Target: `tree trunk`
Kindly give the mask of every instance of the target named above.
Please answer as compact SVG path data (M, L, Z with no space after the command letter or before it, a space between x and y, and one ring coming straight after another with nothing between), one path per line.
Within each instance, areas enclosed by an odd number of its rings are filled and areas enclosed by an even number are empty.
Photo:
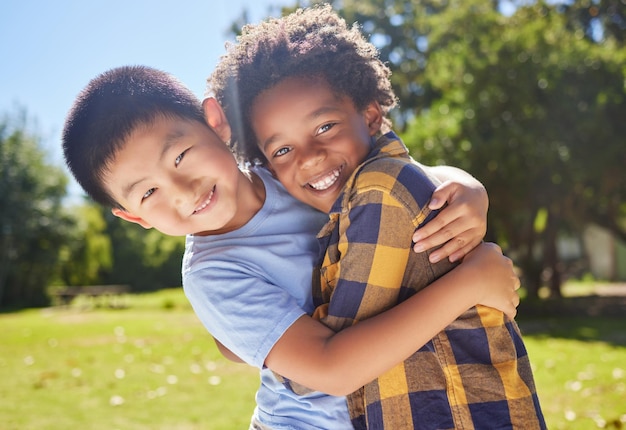
M561 298L562 296L561 287L562 281L560 260L559 259L557 246L558 226L559 217L552 212L548 216L548 218L545 232L544 253L544 266L550 270L550 275L548 284L550 293L550 297L557 298Z
M522 271L522 286L526 289L528 299L535 300L539 298L538 292L541 285L541 268L534 259L533 252L535 235L532 231L527 235L528 239L525 251L520 260L519 265Z

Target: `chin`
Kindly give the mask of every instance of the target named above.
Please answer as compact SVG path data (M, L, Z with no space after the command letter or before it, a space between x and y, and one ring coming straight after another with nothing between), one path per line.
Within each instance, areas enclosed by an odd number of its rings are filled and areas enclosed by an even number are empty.
M317 201L315 202L308 202L307 204L316 209L322 212L327 213L329 212L332 207L332 204L321 203Z

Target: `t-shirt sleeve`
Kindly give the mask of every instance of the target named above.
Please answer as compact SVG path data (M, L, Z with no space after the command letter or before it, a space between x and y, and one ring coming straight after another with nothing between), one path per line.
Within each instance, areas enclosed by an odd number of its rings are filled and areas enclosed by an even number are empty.
M299 318L306 313L298 304L295 298L281 288L258 277L221 267L210 267L206 266L185 275L183 284L186 295L196 314L210 334L248 364L261 368L268 353L288 328Z

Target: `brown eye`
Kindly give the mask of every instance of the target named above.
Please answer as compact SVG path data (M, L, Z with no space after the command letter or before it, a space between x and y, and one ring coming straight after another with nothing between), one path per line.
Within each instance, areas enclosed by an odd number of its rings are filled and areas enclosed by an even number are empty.
M321 134L326 132L333 128L336 123L330 123L322 125L318 130L318 133L316 134Z
M177 156L175 160L175 166L178 166L184 157L188 149L187 149Z
M149 197L156 191L156 188L150 188L142 197L142 201L146 200Z
M278 149L275 153L274 151L273 157L278 157L282 156L286 154L290 151L290 149L286 147L285 147Z

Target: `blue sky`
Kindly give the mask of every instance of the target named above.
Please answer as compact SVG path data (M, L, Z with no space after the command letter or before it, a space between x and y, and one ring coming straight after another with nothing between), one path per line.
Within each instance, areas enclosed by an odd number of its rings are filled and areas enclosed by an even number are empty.
M74 98L90 79L109 68L129 64L143 64L162 69L175 75L186 84L201 98L204 93L205 80L223 52L229 26L247 8L249 20L255 22L271 14L276 15L280 6L294 3L286 0L66 0L4 0L0 6L0 115L14 111L17 106L24 108L33 122L33 128L42 138L53 163L63 164L59 140L65 116Z

